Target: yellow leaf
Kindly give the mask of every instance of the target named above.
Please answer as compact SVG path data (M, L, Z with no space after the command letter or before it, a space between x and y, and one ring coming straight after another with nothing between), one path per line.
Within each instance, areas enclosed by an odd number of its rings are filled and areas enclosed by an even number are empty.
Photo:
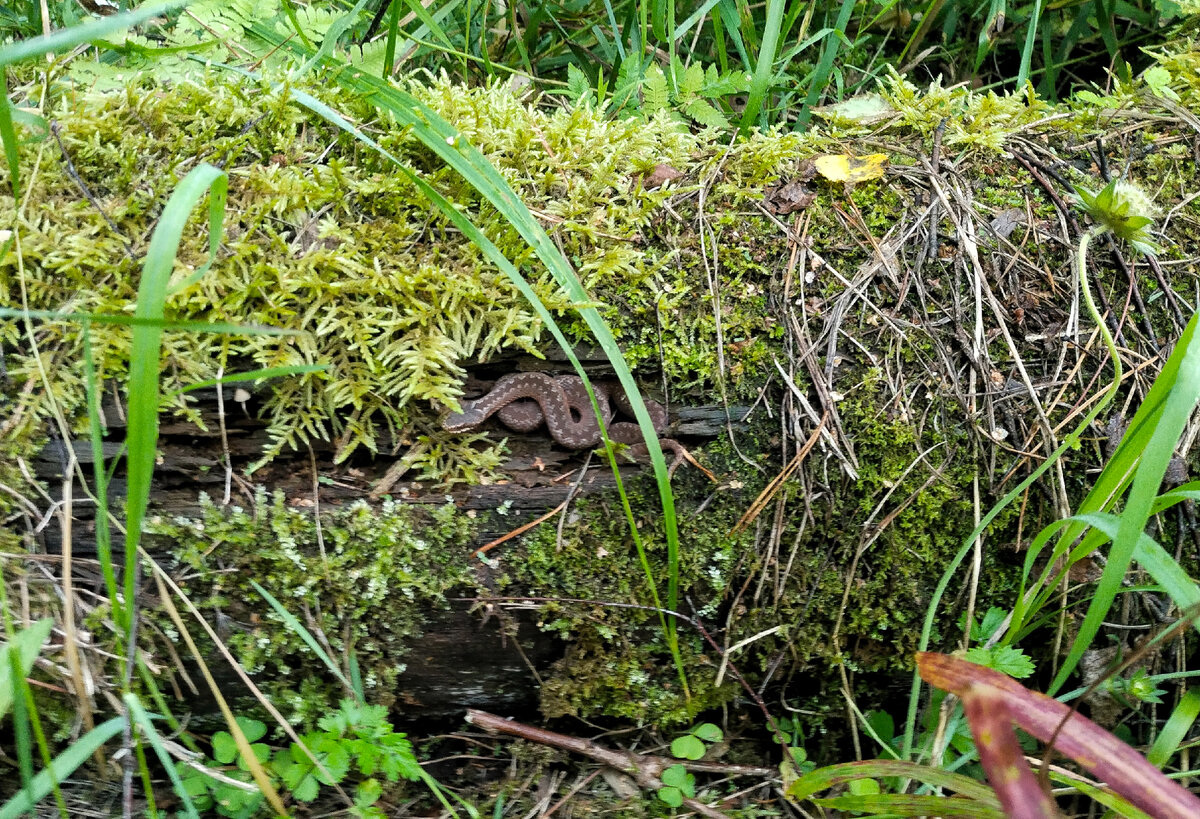
M858 157L847 155L827 155L818 156L814 160L814 166L822 176L831 181L851 184L883 177L888 160L887 154L874 154Z

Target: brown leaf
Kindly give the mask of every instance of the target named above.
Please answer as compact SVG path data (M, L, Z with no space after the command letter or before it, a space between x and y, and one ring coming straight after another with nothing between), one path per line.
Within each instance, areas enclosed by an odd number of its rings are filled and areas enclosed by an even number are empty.
M1023 224L1026 213L1022 208L1010 208L1000 213L991 220L990 227L997 236L1003 239L1007 239L1017 227Z
M683 173L669 165L660 163L656 165L650 172L643 175L642 180L642 187L646 190L653 190L658 188L666 183L683 177Z
M980 761L1009 819L1054 819L1060 815L1040 785L1025 759L1012 724L1012 718L1004 695L985 685L981 686L969 686L962 696L964 711L975 739Z
M816 199L816 192L798 179L788 181L767 187L764 193L764 206L771 214L784 215L810 207Z

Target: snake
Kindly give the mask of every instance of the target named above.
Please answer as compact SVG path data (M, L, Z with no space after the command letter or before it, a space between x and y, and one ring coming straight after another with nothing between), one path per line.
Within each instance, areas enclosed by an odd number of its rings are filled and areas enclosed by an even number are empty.
M478 399L459 402L463 411L447 415L442 422L442 427L449 432L465 431L478 426L495 414L505 426L519 432L529 432L544 424L555 442L568 449L584 449L597 446L601 441L600 428L581 378L574 375L551 376L540 372L509 373L497 381L492 390ZM626 394L619 385L592 383L609 439L632 447L645 446L639 424L628 422L611 422L614 416L612 404L629 417L635 416ZM662 404L647 400L645 404L657 433L663 433L668 427L668 415ZM669 439L661 439L661 443L672 449L682 446Z

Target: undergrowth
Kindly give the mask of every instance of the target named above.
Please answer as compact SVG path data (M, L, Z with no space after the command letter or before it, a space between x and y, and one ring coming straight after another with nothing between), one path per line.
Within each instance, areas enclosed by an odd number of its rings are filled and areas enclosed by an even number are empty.
M471 4L381 6L379 39L346 48L371 26L365 11L242 1L122 17L146 26L121 40L118 20L0 51L0 66L114 36L97 58L19 68L0 122L13 195L0 198L4 371L13 412L4 422L3 508L30 531L4 536L0 717L12 716L17 790L0 814L21 813L51 795L68 815L62 783L103 746L121 742L123 803L154 811L168 781L182 815L283 813L326 796L352 815L381 816L399 779L421 781L449 814L477 809L444 793L387 717L423 617L454 589L536 595L541 627L570 641L566 656L540 689L543 713L671 727L723 706L740 732L773 735L788 795L851 811L946 807L943 796L908 792L914 781L957 788L983 816L997 815L994 794L967 776L987 741L971 741L962 712L914 679L906 712L859 708L855 676L909 668L909 650L961 638L971 660L1061 691L1079 667L1089 688L1158 705L1169 677L1138 665L1144 646L1117 668L1091 656L1126 595L1155 595L1186 612L1200 594L1151 519L1200 498L1195 484L1159 492L1199 393L1193 322L1168 324L1180 340L1153 384L1126 385L1118 346L1091 292L1126 298L1087 266L1102 235L1143 254L1168 253L1140 189L1112 180L1103 143L1090 155L1107 184L1029 144L1052 120L1081 145L1136 105L1173 115L1196 98L1194 54L1171 49L1139 78L1120 64L1111 83L1054 108L1023 82L1037 74L1050 95L1063 87L1075 48L1117 57L1184 9L1173 4L1012 8L1024 45L1002 55L1001 6L959 13L933 1L912 33L895 7L710 4L681 22L674 4L606 6L606 22L559 21L557 9L472 9ZM541 350L550 333L582 375L576 343L596 342L635 396L631 366L656 365L675 390L745 402L778 395L782 427L730 434L719 483L682 523L655 436L656 508L641 486L606 499L525 538L514 564L476 585L463 554L477 527L452 504L419 514L397 501L356 502L318 516L260 488L246 509L204 500L196 516L147 517L163 410L212 434L200 390L239 382L266 422L268 442L251 470L295 450L332 443L331 462L408 447L408 467L442 482L495 480L501 446L439 429L437 412L456 406L468 362ZM1115 378L1090 384L1075 408L1059 393L1034 420L1006 417L999 384L1030 384L1021 356L1072 318L1053 270L1066 262L1104 348L1079 335L1068 385L1115 365ZM964 30L975 33L973 66L1017 60L1016 94L976 93L937 81L924 93L868 53L891 37L917 50L937 22L959 75L970 48L952 45ZM32 480L26 465L47 440L90 439L91 476L79 485L96 508L94 602L79 604L73 565L74 476L85 446L67 448L61 505ZM676 760L651 781L665 807L715 799L684 762L721 754L728 731L701 722L671 746ZM188 652L172 669L196 666L226 729L198 737L173 713L159 659L181 640ZM1095 476L1056 476L1044 505L1028 490L1077 452L1116 396L1126 396L1132 419ZM38 491L61 521L61 586L30 603L20 550L43 528ZM815 179L798 157L870 151L890 139L892 178L859 186ZM44 643L61 619L63 690L73 690L81 727L67 743L56 697L30 684ZM1200 707L1182 692L1165 720L1145 719L1155 765L1177 758ZM760 206L771 184L805 178L812 200L786 223ZM440 73L391 83L392 66L422 61L486 81L468 89ZM526 73L566 96L549 111L535 108L506 74ZM888 754L902 765L819 769L813 760L851 745L857 758ZM761 699L779 668L801 675L821 665L816 691L777 681L783 719ZM1076 205L1004 193L1069 176ZM966 166L1009 173L976 203L958 171ZM1061 591L1069 568L1087 569L1101 549L1106 559L1083 595ZM144 533L169 541L179 563L170 572L141 547ZM1009 446L1014 471L984 473L982 446ZM1011 538L1024 559L983 551L982 535ZM1123 331L1157 350L1155 327L1142 314ZM207 662L227 659L237 687L218 685ZM1131 816L1096 787L1072 779L1069 787ZM874 96L817 108L869 80ZM974 562L957 601L948 592L968 556ZM105 653L96 675L78 657L98 644ZM124 455L128 485L114 492L114 455ZM744 134L729 151L710 142L738 125ZM107 710L81 692L104 677ZM854 782L846 796L814 797L833 781ZM1190 303L1164 283L1156 298L1175 307ZM604 58L594 75L574 64L593 50ZM647 182L664 165L678 175L663 188ZM654 64L639 56L650 41L666 47ZM124 452L104 446L125 421ZM750 721L738 708L743 693L759 710ZM788 467L766 457L782 442ZM508 31L492 48L479 32ZM566 44L538 33L553 22ZM1126 585L1135 563L1149 578ZM207 200L207 223L188 216Z

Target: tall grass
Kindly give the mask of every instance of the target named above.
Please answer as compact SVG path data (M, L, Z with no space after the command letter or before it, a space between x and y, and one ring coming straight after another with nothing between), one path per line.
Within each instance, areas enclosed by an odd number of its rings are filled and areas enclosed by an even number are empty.
M117 645L125 650L122 694L126 714L96 727L75 742L36 777L23 775L23 789L0 809L0 816L17 814L38 801L103 744L123 730L127 752L136 752L144 779L149 777L140 743L148 741L176 785L187 815L197 815L181 785L154 722L132 689L133 671L143 663L137 655L138 612L137 607L140 560L146 557L139 547L155 464L159 426L161 338L164 331L285 334L281 330L171 321L163 318L167 295L196 281L212 265L222 234L226 177L223 171L203 163L180 182L163 210L148 247L134 315L63 314L6 308L0 310L0 318L20 319L29 324L35 320L78 321L84 341L85 359L83 363L93 462L94 495L97 502L97 555L113 619L120 633ZM131 328L125 453L127 484L123 516L112 516L108 502L111 476L105 462L99 404L101 386L92 360L88 325L101 322L126 325ZM31 746L19 738L33 727L45 755L47 746L38 726L37 713L25 676L45 637L41 622L17 635L11 628L11 610L6 600L0 600L9 630L8 656L12 659L0 684L0 703L7 689L18 707L13 710L19 748ZM182 234L191 210L207 195L209 200L210 260L195 273L172 288L171 279ZM123 557L118 563L113 550L110 515L124 532ZM160 710L166 705L149 674L141 677ZM168 711L161 716L179 727ZM19 253L19 226L14 226ZM24 662L32 645L34 655ZM275 795L280 813L284 809ZM6 586L0 575L0 590Z
M446 0L429 4L394 0L388 16L389 65L448 68L447 56L463 70L463 80L480 72L491 77L521 70L551 87L566 82L568 65L584 68L598 85L611 87L628 59L636 63L639 76L650 60L660 59L673 83L675 60L749 72L753 79L740 124L744 128L792 119L803 128L813 107L859 89L872 90L875 61L906 66L928 79L949 73L948 80L978 79L986 83L1021 89L1029 78L1040 78L1039 91L1051 98L1064 89L1063 81L1091 81L1087 71L1073 77L1071 64L1081 59L1099 68L1121 61L1144 61L1139 49L1145 39L1162 35L1162 25L1178 13L1168 4L1145 0L1119 4L1112 0L1048 4L1044 0L972 2L932 0L914 5L895 0L878 3L830 0L819 3L749 2L745 0L612 0L576 7L541 1L516 7ZM794 97L803 103L790 109L782 103Z

